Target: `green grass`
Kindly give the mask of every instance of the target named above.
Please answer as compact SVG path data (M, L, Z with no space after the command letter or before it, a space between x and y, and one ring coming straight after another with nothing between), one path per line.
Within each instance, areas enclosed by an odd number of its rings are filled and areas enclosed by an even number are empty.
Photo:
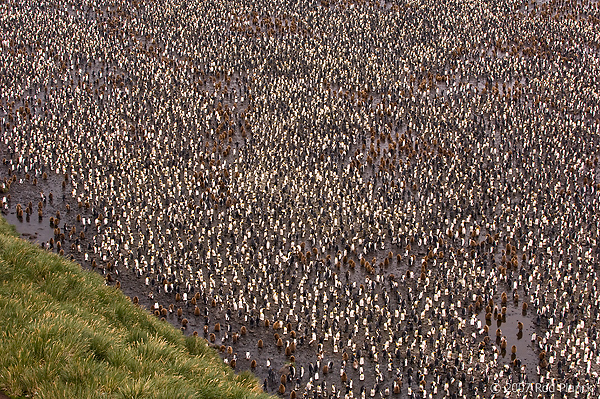
M99 275L81 270L79 265L36 247L18 238L13 227L0 217L0 390L15 398L33 397L42 398L117 398L121 399L158 398L172 399L183 398L219 399L224 398L270 398L260 390L257 380L252 374L245 372L236 375L207 344L203 338L186 337L178 330L131 303L119 290L106 286Z

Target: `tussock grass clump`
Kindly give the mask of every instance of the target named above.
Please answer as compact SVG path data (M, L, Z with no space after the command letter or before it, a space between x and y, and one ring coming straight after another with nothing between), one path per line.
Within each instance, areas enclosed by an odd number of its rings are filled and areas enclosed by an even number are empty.
M250 372L235 374L207 344L202 337L186 337L170 325L154 318L144 310L129 301L120 290L105 285L102 277L96 273L83 271L78 265L17 238L16 230L0 217L0 390L14 397L38 396L44 398L199 398L269 398L261 390L257 380Z

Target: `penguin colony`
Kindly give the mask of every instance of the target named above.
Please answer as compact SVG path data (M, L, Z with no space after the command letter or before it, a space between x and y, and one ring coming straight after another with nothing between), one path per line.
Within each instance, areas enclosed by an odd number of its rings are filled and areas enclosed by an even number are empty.
M0 131L2 211L24 223L49 225L54 235L40 244L106 276L106 283L122 289L136 303L191 335L205 338L234 370L251 369L261 380L265 391L291 398L354 398L361 397L462 398L491 397L491 383L556 382L599 386L598 310L599 146L600 12L597 1L422 1L418 2L234 0L153 2L24 0L0 3ZM577 397L598 397L593 390Z

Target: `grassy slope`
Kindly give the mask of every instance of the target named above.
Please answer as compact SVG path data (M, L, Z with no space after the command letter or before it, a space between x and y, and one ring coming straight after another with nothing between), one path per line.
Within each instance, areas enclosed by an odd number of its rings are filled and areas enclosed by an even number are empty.
M235 374L201 338L186 337L170 325L155 318L146 311L135 306L118 290L105 286L99 275L81 270L80 266L36 247L16 237L13 227L0 217L0 390L14 397L71 398L269 398L260 389L255 378L249 373Z

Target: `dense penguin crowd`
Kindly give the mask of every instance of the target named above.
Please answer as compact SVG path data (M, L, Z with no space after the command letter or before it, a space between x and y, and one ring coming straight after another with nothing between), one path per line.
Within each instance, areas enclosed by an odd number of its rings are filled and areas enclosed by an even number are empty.
M599 324L600 124L600 10L597 1L395 1L169 0L162 2L16 0L0 2L0 153L3 214L21 230L40 230L39 244L101 273L134 301L187 333L204 337L236 371L251 369L260 379L264 390L288 398L357 398L596 397L600 381Z

